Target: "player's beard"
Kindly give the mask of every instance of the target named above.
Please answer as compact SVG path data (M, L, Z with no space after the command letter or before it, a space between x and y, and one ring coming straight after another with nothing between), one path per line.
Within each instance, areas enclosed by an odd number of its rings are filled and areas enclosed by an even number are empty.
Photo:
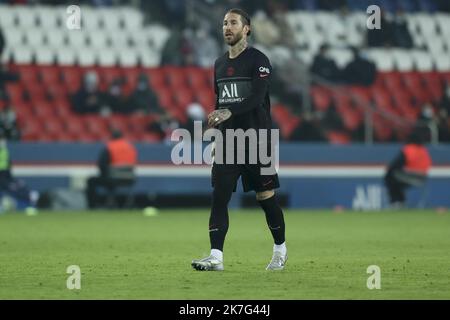
M237 33L233 36L228 39L227 39L225 35L224 36L225 41L229 46L233 46L237 44L241 39L242 41L243 35L243 29L241 32Z

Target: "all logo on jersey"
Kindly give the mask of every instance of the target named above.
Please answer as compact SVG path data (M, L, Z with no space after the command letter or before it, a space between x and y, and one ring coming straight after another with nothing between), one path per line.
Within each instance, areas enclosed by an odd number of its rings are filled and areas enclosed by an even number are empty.
M236 83L232 83L228 86L226 85L225 84L223 88L221 97L224 98L237 98L238 96L237 85Z
M244 81L240 78L236 81L219 81L218 85L219 89L218 94L218 100L219 104L224 104L239 103L243 101L247 97L251 94L251 85L250 81Z

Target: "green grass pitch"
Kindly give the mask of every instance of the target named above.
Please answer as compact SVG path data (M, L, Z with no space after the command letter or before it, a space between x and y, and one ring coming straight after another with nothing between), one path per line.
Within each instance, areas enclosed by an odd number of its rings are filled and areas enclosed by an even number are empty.
M14 213L0 214L0 299L250 299L450 299L450 213L430 211L361 212L303 211L285 210L289 258L286 269L280 272L267 272L265 268L271 257L272 241L261 210L230 211L230 227L225 245L225 272L199 272L191 269L190 261L209 253L208 222L209 211L205 209L194 210L163 210L157 217L146 217L140 212L42 212L35 216ZM81 270L81 289L68 290L66 268L71 265L78 265ZM372 264L381 268L381 289L369 290L366 285L369 275L366 270Z

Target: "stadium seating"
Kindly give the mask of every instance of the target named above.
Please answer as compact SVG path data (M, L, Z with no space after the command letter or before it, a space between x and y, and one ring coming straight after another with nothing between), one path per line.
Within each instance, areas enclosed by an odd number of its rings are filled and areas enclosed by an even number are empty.
M450 73L433 71L429 72L406 72L392 71L379 73L375 85L370 88L363 88L355 86L342 86L337 90L316 86L311 88L312 104L317 110L326 111L332 101L342 113L345 126L349 131L356 129L363 119L362 114L363 107L373 104L383 113L405 116L412 121L416 119L423 103L436 101L442 96L442 84L450 78ZM7 91L18 113L21 125L36 116L44 122L59 122L64 123L75 121L76 125L64 128L59 132L53 128L44 128L41 134L59 139L58 134L67 130L74 134L64 136L71 139L78 136L73 128L78 128L78 121L73 119L83 118L72 113L69 96L79 88L82 75L91 67L42 65L14 65L13 67L21 76L21 82L7 84ZM209 80L210 69L191 67L170 67L153 68L95 67L99 75L101 87L105 88L115 78L125 76L128 94L135 88L139 72L148 73L150 84L157 92L161 105L166 108L181 121L185 121L185 109L190 102L198 101L210 112L215 102L215 96ZM282 137L288 138L294 127L300 123L300 119L288 112L286 107L278 103L274 108L274 119L282 125ZM115 116L111 122L121 127L135 137L142 137L142 134L131 134L132 130L128 125L128 116ZM35 140L40 133L31 128L24 136L24 140ZM99 129L96 135L103 139L107 137L107 130ZM102 116L90 116L93 122L101 122ZM335 141L347 141L338 135L332 135ZM131 123L142 121L137 115ZM93 124L87 132L92 133ZM88 139L86 135L82 135L84 140Z
M8 62L15 62L21 64L28 64L35 61L42 64L51 63L56 59L57 64L71 65L77 62L84 66L90 66L98 63L106 66L119 64L127 66L136 66L139 61L146 67L159 66L161 51L170 34L166 27L159 25L144 25L142 12L128 7L117 7L110 9L96 9L84 8L82 14L82 25L80 30L70 30L65 27L67 16L65 7L52 6L54 7L39 6L35 7L0 5L0 24L6 37L7 53L4 58ZM135 48L131 54L129 48L131 44ZM125 50L127 54L118 54Z
M107 138L107 125L113 123L124 130L134 140L158 141L158 137L145 131L145 126L153 120L145 116L126 117L114 115L108 119L98 116L80 116L73 113L69 97L79 88L83 74L88 70L95 69L99 75L101 89L106 89L112 80L123 76L126 80L124 92L129 95L136 86L138 74L144 71L149 77L149 83L156 92L162 106L181 122L186 119L186 106L196 100L209 112L215 103L212 68L160 66L162 50L171 33L167 27L159 24L145 25L142 13L130 7L90 8L83 11L82 30L68 30L65 26L66 13L61 6L16 6L0 5L0 24L6 37L6 53L2 59L20 74L20 82L5 85L16 110L25 141L71 140L92 141ZM369 106L375 107L376 116L374 126L376 139L388 142L397 132L386 129L389 117L402 117L411 122L416 120L423 104L438 101L442 94L442 84L450 79L450 14L437 12L437 3L432 0L409 1L405 0L346 0L351 13L344 15L319 10L321 4L316 0L297 1L298 11L286 12L286 22L291 28L295 45L291 48L279 45L268 48L255 45L265 51L275 66L296 56L309 67L321 44L328 43L331 47L330 54L339 67L343 67L353 58L348 46L363 46L366 35L367 5L376 4L393 13L400 7L407 12L406 18L414 43L414 49L386 48L369 48L364 50L375 63L379 72L375 84L369 88L339 86L336 90L322 86L313 86L310 91L312 106L319 111L326 111L333 101L341 113L345 131L331 132L328 138L335 143L347 143L351 132L357 129L364 119L363 112ZM274 118L280 124L282 136L287 139L302 120L290 113L287 107L278 102L273 109ZM29 125L30 119L38 118L44 125ZM61 125L72 121L74 125Z

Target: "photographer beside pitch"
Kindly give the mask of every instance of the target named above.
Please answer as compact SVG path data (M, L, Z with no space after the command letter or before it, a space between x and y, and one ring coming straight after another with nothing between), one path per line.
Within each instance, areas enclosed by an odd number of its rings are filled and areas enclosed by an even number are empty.
M255 130L259 132L262 128L270 133L271 123L269 89L269 83L272 68L268 59L263 53L247 44L247 38L250 34L250 18L247 13L239 9L231 9L226 13L223 23L223 34L225 42L229 45L229 51L215 61L214 79L216 98L216 110L208 115L208 127L218 127L225 137L225 130L230 129ZM242 175L242 183L245 192L252 190L256 191L256 198L264 211L268 225L274 239L273 256L266 270L283 270L287 259L287 251L285 241L285 224L282 210L276 200L274 189L279 187L278 176L275 171L269 175L262 174L261 169L267 167L258 160L256 164L248 162L250 148L255 146L244 145L239 147L244 148L246 158L244 164L238 164L220 163L215 159L212 170L212 182L213 188L211 212L209 222L209 230L211 249L211 253L208 257L192 261L192 267L197 270L206 271L219 271L224 269L223 262L223 247L229 224L228 207L232 194L236 189L237 179ZM264 142L270 151L270 137L265 141L258 141L258 147ZM223 151L227 145L224 138ZM233 155L236 161L236 148Z

